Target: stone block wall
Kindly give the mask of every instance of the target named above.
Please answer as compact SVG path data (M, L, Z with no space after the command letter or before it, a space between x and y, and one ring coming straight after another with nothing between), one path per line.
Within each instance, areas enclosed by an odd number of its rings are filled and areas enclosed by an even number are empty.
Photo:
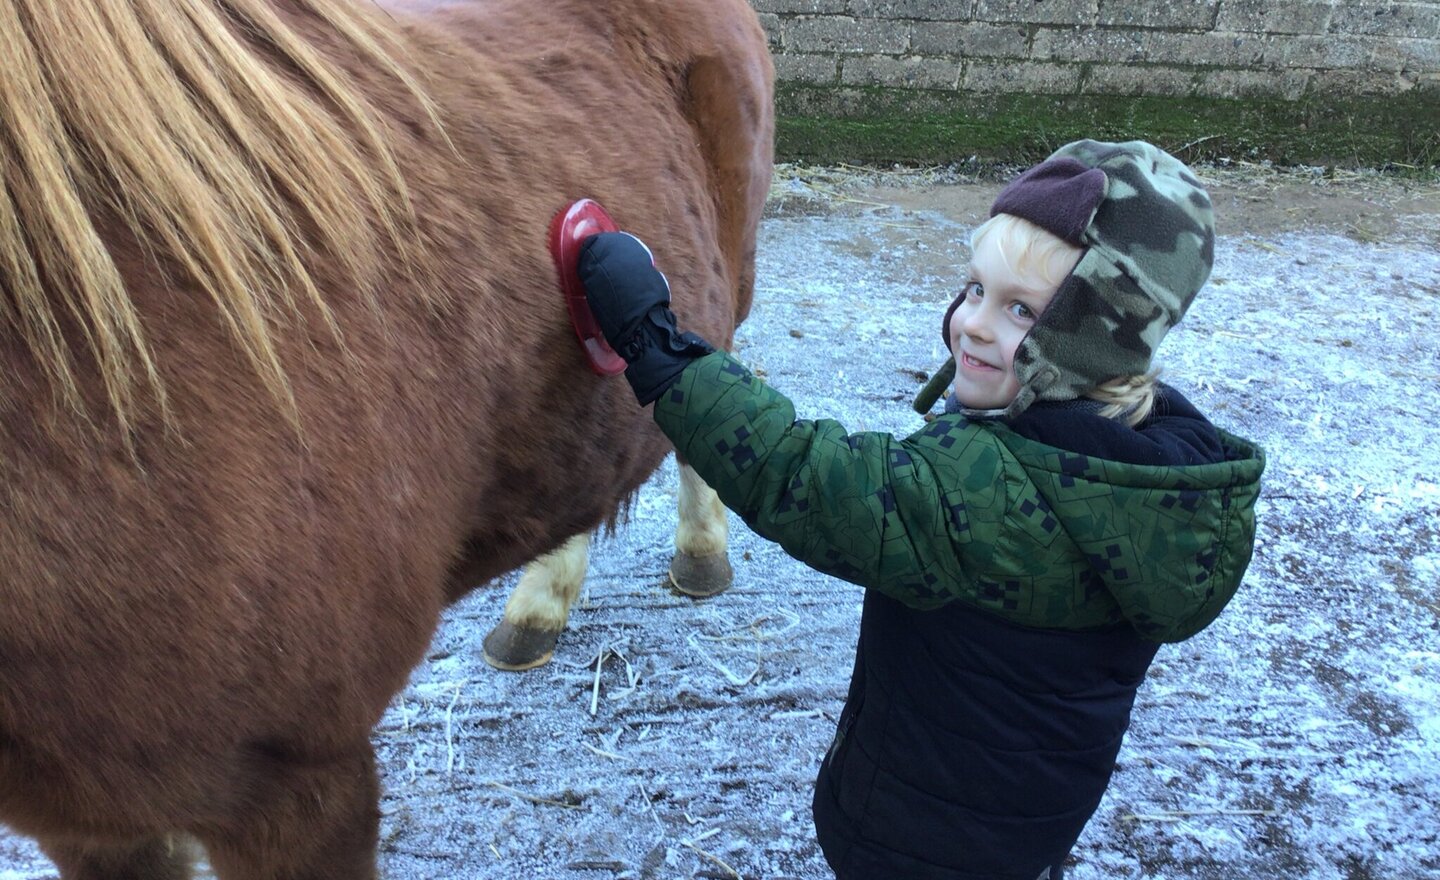
M1134 96L1300 100L1311 96L1394 96L1418 91L1440 93L1440 2L1333 2L1329 0L751 0L768 33L781 85L839 89L880 88L977 95Z

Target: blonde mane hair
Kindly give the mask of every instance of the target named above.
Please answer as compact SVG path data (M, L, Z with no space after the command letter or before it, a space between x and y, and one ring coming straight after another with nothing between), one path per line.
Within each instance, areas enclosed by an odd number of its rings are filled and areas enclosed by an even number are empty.
M1080 259L1083 250L1024 218L1000 212L979 226L969 236L972 253L985 240L992 238L1007 267L1013 274L1030 282L1032 286L1058 287ZM1141 375L1115 377L1090 390L1085 396L1103 404L1099 414L1107 418L1118 419L1133 427L1144 421L1153 410L1159 369L1155 369Z
M306 263L322 251L363 295L370 296L392 253L404 257L413 240L414 218L386 125L347 72L311 45L296 26L333 36L363 67L398 80L433 123L435 115L418 84L396 59L400 54L379 11L337 0L295 0L297 16L280 16L267 0L0 0L0 332L20 336L66 405L83 414L72 346L83 338L122 430L129 427L138 403L136 386L148 386L163 413L166 399L139 315L102 232L102 217L127 227L157 271L170 266L208 295L243 352L278 400L291 410L294 402L271 335L272 326L308 305L333 332L337 331Z

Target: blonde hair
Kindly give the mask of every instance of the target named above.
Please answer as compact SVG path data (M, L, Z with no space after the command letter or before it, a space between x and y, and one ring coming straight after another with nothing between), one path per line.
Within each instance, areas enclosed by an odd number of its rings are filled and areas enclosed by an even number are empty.
M1153 410L1157 391L1156 384L1160 371L1157 367L1144 374L1116 377L1090 390L1085 396L1104 404L1099 413L1103 417L1122 420L1128 427L1135 427L1149 417Z
M1018 216L1000 213L978 226L971 234L969 242L973 253L984 241L992 239L1008 269L1015 275L1037 286L1057 288L1074 267L1083 253L1083 249ZM1147 419L1154 407L1158 368L1141 375L1115 377L1090 390L1085 396L1104 404L1099 414L1105 418L1119 419L1132 428Z
M165 412L165 395L137 311L96 216L124 223L156 268L173 264L213 301L223 321L270 391L290 410L294 402L271 336L271 325L308 305L339 335L306 263L323 251L363 296L371 297L392 254L411 254L415 219L384 120L359 89L354 77L321 52L267 0L0 0L0 324L0 329L20 335L64 402L84 414L65 325L73 325L98 366L107 399L124 431L137 405L135 385L144 383ZM300 19L332 35L360 66L397 80L438 127L433 107L398 61L401 53L378 11L341 0L297 0Z
M1017 277L1033 282L1032 286L1044 286L1054 290L1071 271L1083 253L1083 249L1058 237L1041 227L1021 217L1000 213L978 226L971 234L969 242L972 253L984 242L992 238L1005 265Z

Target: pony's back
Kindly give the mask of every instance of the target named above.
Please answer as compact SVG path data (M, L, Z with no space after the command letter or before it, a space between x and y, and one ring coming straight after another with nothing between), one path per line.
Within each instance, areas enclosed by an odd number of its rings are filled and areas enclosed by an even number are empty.
M220 877L356 877L373 870L376 786L368 732L427 645L456 569L492 577L607 519L657 465L667 446L623 386L588 374L569 328L544 243L550 214L574 196L595 196L662 253L688 325L724 343L749 304L755 230L769 175L769 69L760 27L744 2L454 3L375 10L334 0L0 0L0 372L0 820L38 838L66 876L181 877L171 831L199 837Z

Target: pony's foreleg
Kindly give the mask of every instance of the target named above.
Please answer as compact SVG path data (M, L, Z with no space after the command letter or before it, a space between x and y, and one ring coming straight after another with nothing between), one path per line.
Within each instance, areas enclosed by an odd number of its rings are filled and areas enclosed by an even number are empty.
M243 810L220 827L197 829L195 833L206 849L218 880L375 880L379 822L379 788L373 748L367 741L319 758L271 742L255 751L246 774L235 781L235 800Z
M63 880L188 880L191 875L191 853L189 845L172 837L164 836L124 842L90 843L39 841L42 850L55 864Z
M559 548L536 559L526 566L515 589L507 603L502 621L485 637L483 645L485 662L498 669L515 671L529 669L545 664L551 659L559 635L567 622L569 609L578 597L586 573L590 535L586 533L573 536Z
M733 581L733 571L727 559L728 523L726 510L716 494L683 459L679 468L680 486L678 508L679 515L675 538L676 552L671 563L670 578L676 589L689 596L700 598L716 595L726 590Z

